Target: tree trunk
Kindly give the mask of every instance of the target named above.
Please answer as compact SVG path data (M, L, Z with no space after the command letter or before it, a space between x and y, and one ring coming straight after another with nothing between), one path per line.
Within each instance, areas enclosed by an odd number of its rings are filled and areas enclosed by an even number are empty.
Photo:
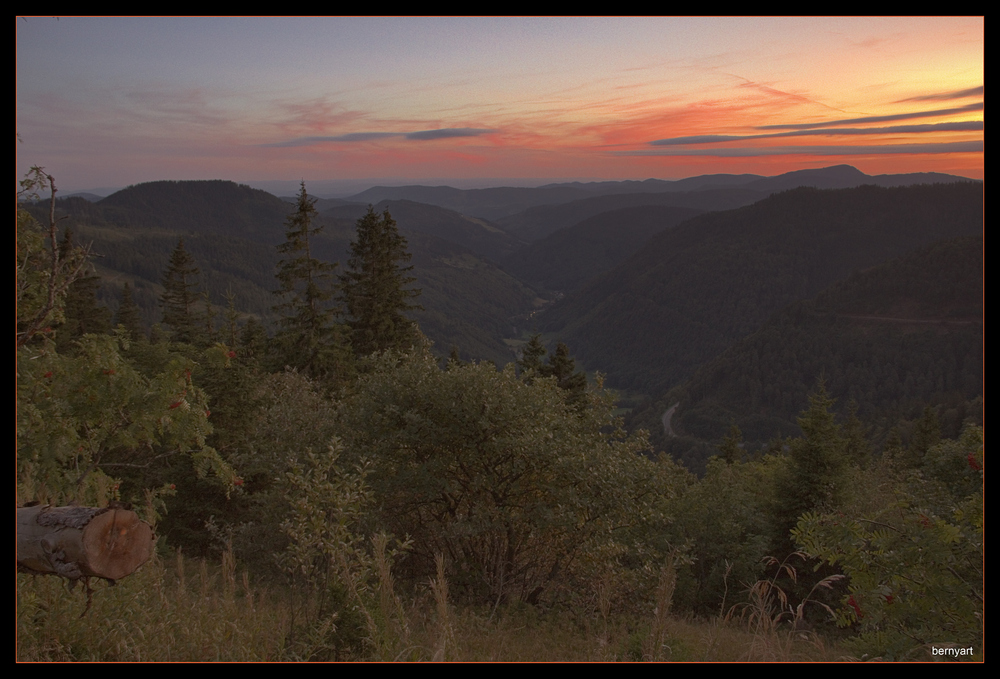
M98 577L114 581L131 574L151 556L155 540L151 526L129 510L118 508L56 507L45 505L17 508L17 565L19 571L43 574L55 574L74 580L84 577Z

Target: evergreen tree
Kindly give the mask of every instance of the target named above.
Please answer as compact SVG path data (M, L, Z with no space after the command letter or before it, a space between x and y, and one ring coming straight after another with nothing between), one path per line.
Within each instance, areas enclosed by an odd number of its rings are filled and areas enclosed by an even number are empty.
M216 342L216 333L214 327L214 319L215 313L210 300L210 296L207 290L202 292L202 301L204 305L204 311L202 316L203 328L203 334L204 340L209 344Z
M97 301L97 292L100 285L100 278L93 274L93 267L88 265L67 288L65 299L64 314L65 320L56 334L56 347L58 352L65 353L72 350L73 343L85 334L108 334L111 329L111 315L109 310ZM76 249L71 229L66 229L59 247L61 260L69 260Z
M917 423L909 444L907 462L911 467L920 467L928 450L940 441L940 426L936 411L929 406L925 406L922 417Z
M742 456L742 448L744 443L742 433L735 420L731 425L727 434L722 440L719 446L719 450L726 464L729 465L740 461Z
M848 405L848 414L843 429L846 461L861 468L867 467L871 456L871 449L867 437L867 430L857 415L858 403L852 399Z
M583 371L575 372L575 361L569 354L568 346L560 341L557 345L555 354L551 355L546 365L542 366L540 374L545 377L556 377L558 386L568 392L567 401L570 405L580 405L585 399L587 383L586 375Z
M145 338L141 323L139 308L135 302L132 294L132 290L128 282L123 284L122 296L115 322L116 325L122 325L128 332L131 339L136 340L141 338Z
M197 291L199 271L189 253L185 250L183 238L180 238L171 258L163 279L164 294L160 297L163 308L163 322L171 327L170 341L193 344L200 339L202 330L196 308L200 297Z
M420 290L407 287L416 280L406 274L414 267L402 266L412 258L407 249L407 240L399 233L396 223L387 210L379 217L370 205L368 213L357 222L357 237L352 243L348 270L340 277L342 298L347 311L352 332L352 345L357 356L365 356L390 349L405 350L412 346L419 333L414 323L403 315L408 311L423 308L409 301L420 294Z
M542 359L547 352L540 339L540 335L535 333L521 351L521 358L517 361L517 365L522 376L530 370L539 375L543 366Z
M445 361L445 370L460 368L468 364L461 360L459 349L456 345L452 345L448 358Z
M314 224L317 217L314 200L309 197L302 181L296 209L286 220L286 241L277 248L282 257L276 276L281 287L274 292L284 300L273 308L281 317L276 343L279 363L298 369L313 377L344 377L347 370L348 352L339 327L334 323L333 290L333 272L336 265L316 259L312 254L312 242L322 231L322 226Z
M809 408L797 419L804 436L791 441L789 463L784 478L779 481L777 491L778 553L794 551L789 533L803 513L818 509L828 509L838 504L843 484L843 471L846 465L845 441L832 413L833 401L829 396L821 380L817 389L809 398Z

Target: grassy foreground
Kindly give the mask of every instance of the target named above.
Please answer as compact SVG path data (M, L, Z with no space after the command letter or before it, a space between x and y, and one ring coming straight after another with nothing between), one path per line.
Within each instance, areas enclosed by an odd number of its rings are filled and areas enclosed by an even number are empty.
M167 560L158 557L113 587L95 583L90 607L83 587L68 591L64 581L54 577L17 576L17 660L22 661L372 661L828 661L848 658L817 635L766 624L751 616L751 622L682 619L658 612L670 610L667 598L649 618L615 614L595 596L592 611L550 609L521 605L482 610L452 607L447 598L447 581L443 573L404 601L392 591L392 578L383 578L369 605L344 605L343 612L321 618L309 601L298 600L288 592L258 587L225 554L221 566L178 556Z

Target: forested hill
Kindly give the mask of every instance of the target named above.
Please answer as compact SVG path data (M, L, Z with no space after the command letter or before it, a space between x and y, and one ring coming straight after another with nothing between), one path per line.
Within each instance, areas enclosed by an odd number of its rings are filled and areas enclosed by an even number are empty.
M772 196L753 205L736 210L705 214L657 235L630 259L567 297L540 317L540 326L569 344L588 367L606 372L612 385L634 388L647 393L663 393L691 376L694 370L758 327L773 313L792 302L814 296L824 288L850 274L944 238L981 233L983 221L983 185L969 182L957 184L888 188L870 186L841 190L797 189Z
M225 181L162 182L132 186L93 204L79 197L56 201L61 227L71 227L80 243L93 243L94 262L102 280L99 298L113 311L117 309L123 283L128 282L146 327L161 320L162 277L180 236L200 271L199 282L217 307L225 307L225 294L232 289L238 311L270 321L275 302L277 245L284 240L284 222L295 206L266 192ZM514 358L503 340L514 332L515 319L532 311L535 294L525 285L461 244L463 240L473 243L490 227L430 205L402 211L411 230L400 228L410 241L417 287L423 289L422 310L411 313L442 353L447 354L452 345L459 346L464 356L493 360L502 364ZM326 228L313 244L313 255L326 261L345 263L358 217L339 219L322 213L317 221ZM40 206L30 208L41 221L46 218L47 208ZM501 233L499 239L506 243L512 240ZM426 231L444 234L445 239Z
M514 252L501 260L506 270L528 283L551 291L568 292L575 290L592 278L609 270L636 252L654 235L702 213L702 210L668 205L643 205L605 211L561 229Z
M918 417L925 404L943 404L940 416L945 436L957 436L964 418L976 413L966 405L982 395L983 366L983 236L966 236L945 240L863 271L829 287L812 300L794 303L770 318L760 329L732 346L696 372L690 381L632 413L629 426L649 428L658 449L667 449L693 469L702 469L707 456L735 422L751 448L775 437L800 435L797 420L802 402L821 377L842 416L848 414L852 400L860 418L874 428L869 434L880 440L899 419ZM679 403L671 418L672 438L665 435L661 420L664 411Z
M194 233L205 236L211 235L234 236L271 244L281 243L283 236L281 225L291 208L286 202L264 191L222 180L208 181L158 181L131 186L107 197L94 206L103 220L117 226L140 227Z
M648 206L665 206L701 212L727 210L745 206L766 197L768 193L741 188L710 188L705 190L678 192L612 194L589 197L562 204L537 206L516 214L496 220L497 224L511 234L527 241L537 241L562 229L567 228L600 214L631 207Z

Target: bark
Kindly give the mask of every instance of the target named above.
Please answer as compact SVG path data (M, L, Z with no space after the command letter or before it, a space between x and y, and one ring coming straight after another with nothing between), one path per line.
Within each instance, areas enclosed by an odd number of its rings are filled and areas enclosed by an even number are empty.
M155 540L152 528L132 511L120 508L56 507L37 505L17 509L17 563L19 571L42 574L54 574L74 580L86 577L98 577L114 581L131 574L151 557Z

